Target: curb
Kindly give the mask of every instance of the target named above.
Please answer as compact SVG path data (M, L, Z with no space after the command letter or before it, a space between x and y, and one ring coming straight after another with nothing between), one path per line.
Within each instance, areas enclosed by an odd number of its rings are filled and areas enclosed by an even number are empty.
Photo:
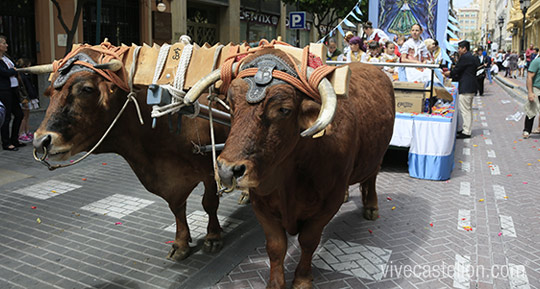
M506 81L497 76L494 79L497 84L506 92L517 102L523 105L526 101L526 95L524 95L518 91L522 89L516 89L514 85L510 84Z

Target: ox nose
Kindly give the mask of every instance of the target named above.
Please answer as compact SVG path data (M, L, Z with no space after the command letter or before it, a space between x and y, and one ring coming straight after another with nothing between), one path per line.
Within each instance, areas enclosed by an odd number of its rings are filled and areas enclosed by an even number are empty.
M240 178L244 175L246 170L246 166L242 164L243 165L229 165L225 164L220 161L219 160L217 164L218 166L218 174L220 178L222 184L228 187L232 187L233 185L233 179L239 180L238 179Z
M34 148L40 153L43 153L45 148L49 149L49 147L51 143L52 138L50 134L48 134L38 138L34 138L33 143Z

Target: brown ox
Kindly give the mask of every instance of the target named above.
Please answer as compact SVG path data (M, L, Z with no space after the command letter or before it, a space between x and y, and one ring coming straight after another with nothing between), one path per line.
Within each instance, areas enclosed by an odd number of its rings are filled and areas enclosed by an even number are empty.
M193 154L193 143L202 144L209 144L209 122L199 118L192 119L183 116L181 122L181 130L179 134L169 132L168 119L158 120L155 130L151 128L150 107L145 104L147 87L137 87L137 99L142 111L145 125L141 126L134 105L130 104L109 134L98 148L95 153L116 153L126 159L138 178L147 190L165 199L176 218L176 233L175 240L167 257L178 260L188 257L190 249L189 243L191 239L186 217L186 199L201 180L206 185L202 203L209 217L206 237L203 249L214 252L222 248L221 229L216 213L219 203L213 172L211 156L207 156ZM62 87L55 89L52 84L45 93L50 96L50 103L44 119L35 134L34 147L39 151L46 149L51 160L65 160L82 151L87 151L95 145L111 123L125 102L127 93L114 85L96 73L83 71L74 73ZM216 140L224 141L228 130L222 125L216 125ZM95 51L82 50L94 59L99 56ZM58 73L54 73L52 83L58 77Z
M378 209L376 191L376 179L382 159L391 139L395 114L393 85L381 70L370 65L355 63L350 65L351 75L348 98L338 100L333 120L326 127L324 136L317 138L301 138L300 133L321 120L317 115L328 109L330 99L320 105L288 83L280 83L266 87L265 98L256 103L247 103L246 98L250 85L246 79L236 78L231 84L228 94L232 115L232 126L223 151L218 159L219 174L223 184L249 188L253 209L266 234L266 247L270 262L270 278L267 288L285 288L284 271L284 259L287 248L287 234L297 235L302 251L292 288L312 288L312 273L311 266L312 256L318 245L324 228L340 208L349 185L361 183L365 218L373 220L378 217ZM197 91L218 78L213 74L204 79L186 95L186 102L194 100ZM268 49L247 57L240 71L266 53L275 54L285 61L286 57L280 52ZM311 135L323 128L319 127ZM336 98L335 94L326 97Z

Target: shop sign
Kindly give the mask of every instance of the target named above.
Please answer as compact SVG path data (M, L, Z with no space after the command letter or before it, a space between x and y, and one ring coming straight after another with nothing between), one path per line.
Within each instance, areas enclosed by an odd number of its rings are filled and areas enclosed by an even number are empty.
M240 12L240 20L243 21L259 23L269 25L277 26L279 21L279 17L275 15L267 14L261 12L249 11L245 10Z

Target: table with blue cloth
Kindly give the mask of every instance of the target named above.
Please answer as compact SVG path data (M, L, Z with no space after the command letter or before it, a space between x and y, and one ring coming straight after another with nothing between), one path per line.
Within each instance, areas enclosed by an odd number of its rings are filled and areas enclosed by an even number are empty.
M454 156L458 111L457 106L458 102L457 83L451 88L447 88L454 98L451 108L442 114L438 114L435 110L432 114L424 113L419 114L411 113L403 113L397 112L395 122L393 134L390 145L397 147L409 147L408 160L408 168L410 176L415 178L431 180L446 180L450 178L454 165Z

